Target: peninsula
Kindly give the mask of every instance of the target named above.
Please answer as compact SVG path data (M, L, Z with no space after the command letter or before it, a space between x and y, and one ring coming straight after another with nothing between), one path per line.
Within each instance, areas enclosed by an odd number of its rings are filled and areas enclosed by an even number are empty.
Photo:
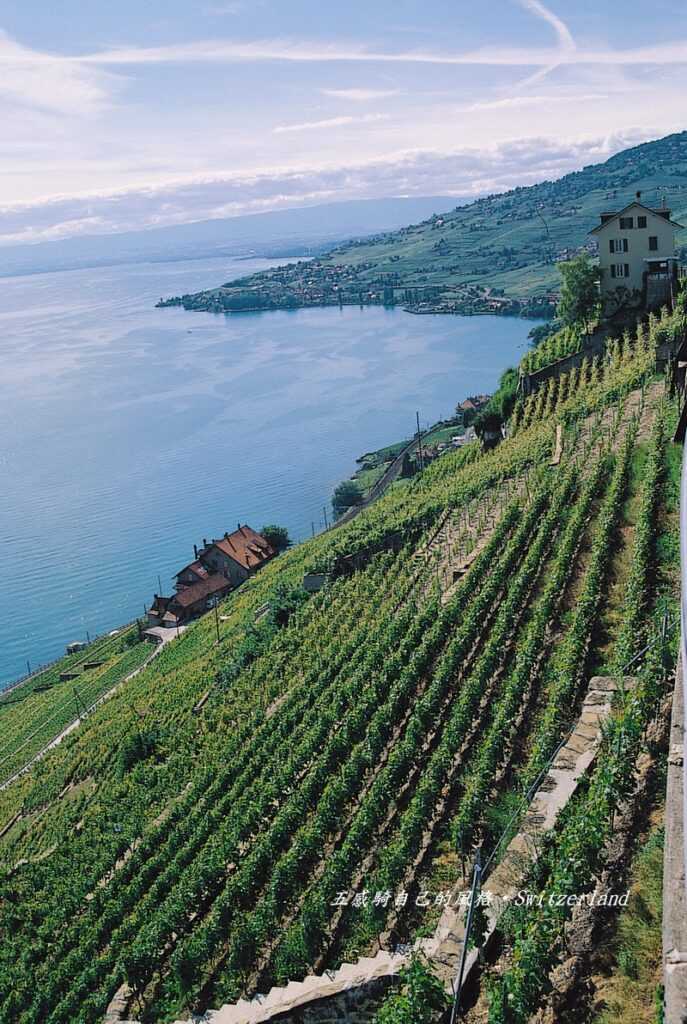
M485 313L543 317L551 316L556 304L558 280L556 264L584 251L595 251L595 243L588 238L589 227L605 209L623 206L639 188L649 205L669 204L680 221L687 209L687 131L620 152L602 164L592 165L554 180L479 199L445 212L440 211L420 223L338 246L324 256L279 266L226 283L214 289L163 299L157 305L224 313L334 305L399 304L412 313ZM677 242L687 249L687 232L679 234Z

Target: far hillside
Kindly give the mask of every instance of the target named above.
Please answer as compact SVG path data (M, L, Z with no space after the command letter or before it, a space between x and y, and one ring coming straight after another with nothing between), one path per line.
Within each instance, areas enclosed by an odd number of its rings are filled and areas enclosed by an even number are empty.
M687 221L687 131L625 150L601 164L589 166L558 179L482 198L406 228L341 246L315 261L289 264L231 282L216 289L168 300L169 304L218 312L346 303L402 303L413 312L502 312L536 316L552 312L558 281L556 263L593 244L588 235L603 210L620 208L641 190L643 202L651 206L666 200L677 220ZM687 248L687 231L683 231L678 240Z

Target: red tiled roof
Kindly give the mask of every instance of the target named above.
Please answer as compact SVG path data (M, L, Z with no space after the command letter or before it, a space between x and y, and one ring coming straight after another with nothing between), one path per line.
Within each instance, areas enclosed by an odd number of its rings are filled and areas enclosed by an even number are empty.
M176 575L177 578L189 570L199 577L204 578L208 576L208 571L199 559L182 568Z
M184 588L175 595L171 603L171 607L176 607L186 608L219 591L230 589L231 585L227 579L219 573L215 573L200 581Z
M255 569L274 556L276 552L268 542L259 534L247 526L241 526L239 529L221 539L213 541L213 545L240 565L249 570Z

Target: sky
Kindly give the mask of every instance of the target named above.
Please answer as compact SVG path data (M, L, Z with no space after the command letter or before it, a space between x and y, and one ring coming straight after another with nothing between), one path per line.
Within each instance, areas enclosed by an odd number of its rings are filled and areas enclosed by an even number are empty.
M410 195L472 196L533 183L604 159L626 146L687 128L687 11L683 0L626 1L621 7L592 0L469 0L328 0L60 0L6 1L0 13L0 245L99 234L356 198Z

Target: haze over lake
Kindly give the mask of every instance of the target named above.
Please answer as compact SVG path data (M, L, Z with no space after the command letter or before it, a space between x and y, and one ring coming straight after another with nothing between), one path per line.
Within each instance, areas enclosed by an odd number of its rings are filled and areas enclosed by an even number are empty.
M4 584L0 597L0 687L26 671L27 657L33 667L63 653L66 642L108 630L141 614L158 588L158 573L166 594L172 589L172 573L193 557L193 544L246 522L258 529L269 521L284 524L297 541L319 526L335 485L354 470L356 456L412 434L416 408L425 424L447 415L466 394L492 390L503 368L521 356L532 322L498 317L414 316L397 309L347 307L225 316L153 307L159 297L207 288L268 265L265 260L233 261L224 258L183 262L140 264L0 279L0 552Z

